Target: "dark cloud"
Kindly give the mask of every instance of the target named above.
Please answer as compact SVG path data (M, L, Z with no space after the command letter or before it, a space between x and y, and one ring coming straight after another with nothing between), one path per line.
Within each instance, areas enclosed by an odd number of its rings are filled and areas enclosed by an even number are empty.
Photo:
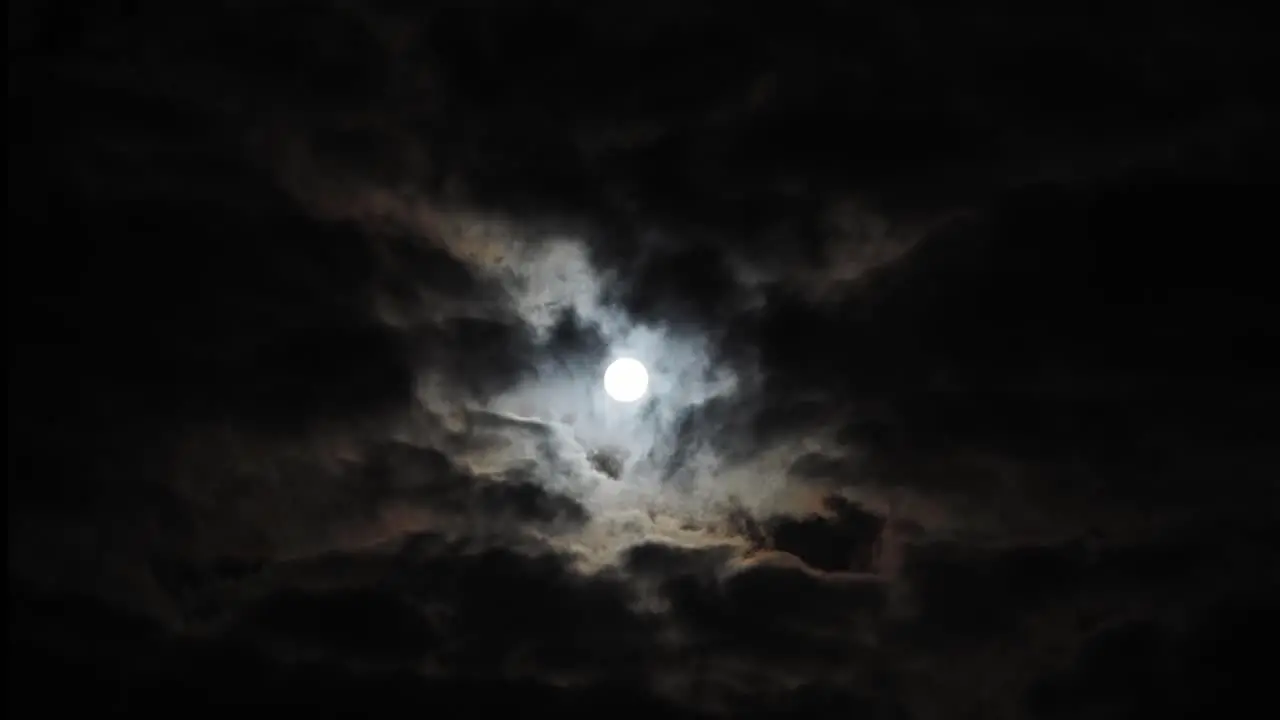
M812 567L826 571L870 571L875 560L877 542L883 529L884 519L847 502L833 497L826 502L834 517L782 518L771 523L772 547L799 557Z
M10 219L9 550L14 711L90 698L111 712L275 705L322 714L391 709L736 716L1045 717L1221 715L1255 678L1275 590L1271 267L1253 250L1270 229L1262 23L1226 11L1115 13L1106 22L1061 3L1032 11L836 5L737 12L666 3L515 8L434 3L258 7L251 3L82 7L60 2L10 6ZM618 354L642 360L652 381L645 400L625 407L604 397L599 377Z
M696 326L717 325L730 318L738 308L734 307L737 284L721 252L710 247L666 253L647 259L636 274L632 276L624 303L636 317L676 324L693 322Z
M551 524L560 521L570 524L580 524L586 520L586 509L572 498L555 493L540 485L529 469L518 468L494 477L476 477L453 467L448 458L438 450L402 444L382 449L372 457L364 478L367 487L376 494L380 489L384 494L379 500L388 498L426 505L437 511L493 519L508 515L516 522Z

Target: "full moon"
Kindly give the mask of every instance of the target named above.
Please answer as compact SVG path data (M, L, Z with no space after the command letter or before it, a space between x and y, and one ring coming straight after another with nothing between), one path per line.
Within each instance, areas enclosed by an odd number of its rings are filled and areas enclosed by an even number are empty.
M621 358L612 362L605 371L604 378L604 387L607 394L614 400L625 403L634 402L644 396L648 385L648 374L643 364L632 358Z

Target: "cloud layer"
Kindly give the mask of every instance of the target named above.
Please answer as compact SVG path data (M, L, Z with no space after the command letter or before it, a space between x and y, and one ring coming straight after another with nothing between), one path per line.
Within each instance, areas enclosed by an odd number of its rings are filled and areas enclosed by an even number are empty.
M11 652L31 679L59 674L127 708L173 708L213 691L224 704L273 702L320 710L466 704L470 712L513 706L745 716L748 711L900 717L1052 717L1211 712L1244 677L1273 587L1275 465L1264 420L1275 399L1268 271L1246 255L1271 222L1252 167L1268 118L1258 100L1256 36L1236 19L1159 17L1112 30L1072 11L1024 16L916 8L715 14L662 3L624 11L320 5L306 11L232 4L85 15L59 5L11 12L17 52L9 74L22 138L10 144L10 239L23 253L14 301L22 321L9 369ZM610 402L600 383L609 358L638 357L651 371L651 395L633 406Z

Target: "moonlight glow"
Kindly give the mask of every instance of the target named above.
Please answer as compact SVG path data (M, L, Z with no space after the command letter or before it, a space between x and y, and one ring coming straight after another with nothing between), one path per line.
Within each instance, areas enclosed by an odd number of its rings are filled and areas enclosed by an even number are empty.
M640 399L647 392L648 380L648 374L643 364L637 360L630 358L621 358L611 363L606 370L604 377L604 387L607 394L613 399L620 402L633 402Z

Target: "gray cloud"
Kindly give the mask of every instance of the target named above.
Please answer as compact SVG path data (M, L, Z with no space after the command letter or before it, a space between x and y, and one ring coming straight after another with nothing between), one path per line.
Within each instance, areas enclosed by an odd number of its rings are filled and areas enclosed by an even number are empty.
M100 17L71 33L25 33L12 96L33 118L14 148L11 238L31 252L11 373L10 577L21 589L23 641L37 671L56 675L60 656L111 668L104 686L220 688L241 701L272 691L345 707L342 698L459 697L512 697L567 708L630 699L657 712L832 711L890 717L1009 717L1134 710L1172 685L1189 704L1226 691L1221 671L1246 656L1221 640L1269 581L1274 460L1260 422L1273 404L1266 264L1245 261L1242 240L1266 226L1260 184L1223 182L1265 128L1250 91L1252 62L1217 25L1155 17L1142 40L1071 16L1052 21L921 9L709 14L659 3L626 13L327 6L307 11L224 7ZM642 359L653 379L645 401L621 406L602 393L602 370L618 354ZM1228 93L1220 103L1182 60L1186 35ZM1144 666L1128 697L1107 684L1108 668ZM75 634L120 650L120 667L76 646Z

